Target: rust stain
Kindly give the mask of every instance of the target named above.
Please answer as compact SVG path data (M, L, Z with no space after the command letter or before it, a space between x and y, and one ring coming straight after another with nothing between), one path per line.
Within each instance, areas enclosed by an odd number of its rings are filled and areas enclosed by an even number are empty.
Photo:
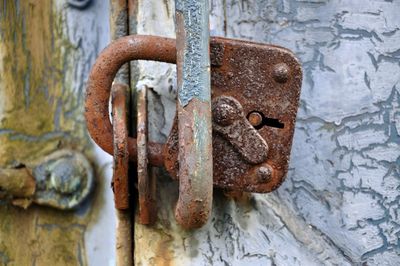
M267 143L245 117L242 106L237 100L230 96L220 96L213 99L213 130L227 140L248 163L253 164L263 163L267 157L269 148Z
M198 228L206 223L211 212L213 188L212 179L212 136L211 101L209 41L209 9L207 1L179 1L175 1L176 17L177 77L178 97L177 104L178 134L179 184L179 195L175 210L175 217L178 224L187 229ZM198 10L192 13L191 10Z
M179 224L184 228L199 228L207 222L211 211L212 199L212 168L212 164L207 167L199 167L201 163L212 161L211 155L212 147L208 140L203 138L204 136L211 137L211 128L208 128L203 118L208 115L211 121L211 114L208 112L210 107L208 103L203 102L197 99L192 99L185 107L180 110L181 114L181 119L178 124L184 137L178 141L179 149L179 177L179 196L175 211L175 216Z
M257 112L252 112L248 115L248 119L251 125L256 128L262 125L263 121L263 118L261 114Z
M169 238L158 241L158 246L156 250L155 256L154 265L164 266L168 266L173 265L173 251L170 250L171 246L172 236L169 236Z

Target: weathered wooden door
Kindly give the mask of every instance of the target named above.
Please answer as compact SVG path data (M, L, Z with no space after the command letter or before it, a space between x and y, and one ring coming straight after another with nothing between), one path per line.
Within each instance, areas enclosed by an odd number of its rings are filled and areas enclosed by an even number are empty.
M115 223L113 216L112 194L109 190L110 174L110 160L94 148L88 136L83 115L84 90L88 72L97 54L109 41L109 6L107 1L92 1L91 5L79 10L73 3L80 1L21 1L7 0L0 3L0 154L0 167L3 173L15 169L33 168L48 156L66 148L73 154L80 152L90 161L95 173L95 189L84 203L75 211L64 211L49 207L33 204L25 209L14 206L4 199L3 182L0 188L3 198L0 202L0 265L112 265L115 260L113 245ZM12 175L5 178L17 180L17 176Z
M133 225L134 261L138 265L400 265L400 32L399 1L370 0L364 1L315 0L210 0L211 34L280 45L293 50L303 65L303 85L289 172L285 182L277 191L269 194L247 194L233 199L227 197L220 191L215 191L212 217L201 230L183 231L175 222L173 211L177 196L177 183L169 178L162 169L153 169L158 181L158 222L153 226ZM11 204L9 199L0 200L0 265L114 265L116 260L115 243L115 213L110 185L112 159L91 143L86 130L83 115L83 94L88 73L97 55L113 37L110 33L118 23L126 25L131 33L174 37L174 1L146 0L128 1L126 16L114 17L110 25L109 15L115 1L92 0L85 8L77 8L76 1L9 1L0 3L0 169L28 168L61 148L84 154L93 165L96 182L94 191L76 211L62 211L33 204L24 210ZM149 140L165 143L175 111L176 84L175 66L151 62L140 62L130 66L131 87L148 86Z

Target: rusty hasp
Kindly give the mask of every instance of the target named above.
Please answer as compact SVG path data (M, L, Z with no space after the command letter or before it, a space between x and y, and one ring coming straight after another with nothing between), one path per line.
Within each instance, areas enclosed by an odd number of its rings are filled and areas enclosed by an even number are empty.
M191 228L200 226L206 222L211 207L212 191L209 179L196 178L200 176L209 176L215 186L228 190L265 193L276 189L283 181L287 172L299 100L302 75L300 64L289 50L276 46L215 37L210 39L211 85L211 102L201 87L206 83L206 79L199 83L194 78L193 84L201 86L188 91L179 92L177 113L167 143L163 144L147 142L145 126L146 122L145 98L139 98L139 125L138 140L127 137L127 151L131 161L139 160L138 169L144 174L139 176L139 193L143 191L142 203L149 208L152 204L146 199L151 199L155 190L147 174L147 158L150 165L159 166L164 165L172 177L180 180L180 195L176 212L176 218L183 227ZM119 146L113 145L113 128L109 119L108 107L112 82L119 68L125 63L131 60L149 60L176 63L176 55L175 40L161 37L136 35L121 38L111 44L101 53L94 66L89 77L85 106L85 114L89 132L96 143L108 153L118 152ZM182 39L177 42L179 47L178 86L187 86L185 75L193 75L196 71L189 68L185 70L181 63L185 60L184 46L189 44ZM143 222L148 220L145 216L151 212L143 211ZM211 162L211 148L214 160L208 166L203 163ZM207 121L212 118L212 131ZM212 134L212 147L208 141ZM178 21L184 19L178 14Z

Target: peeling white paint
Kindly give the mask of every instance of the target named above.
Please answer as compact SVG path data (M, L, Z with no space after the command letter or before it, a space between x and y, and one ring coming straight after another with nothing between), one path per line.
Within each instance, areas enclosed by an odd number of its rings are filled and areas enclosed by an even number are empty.
M172 262L181 263L224 265L357 265L365 262L369 265L400 265L400 249L398 243L400 231L399 189L400 175L399 163L400 127L400 65L399 50L400 18L397 11L400 7L400 1L321 1L313 0L293 1L283 0L263 1L213 0L211 4L211 32L215 35L247 39L281 45L293 50L303 63L304 77L300 108L287 181L275 192L270 195L255 195L255 208L247 209L239 204L216 197L212 219L204 228L192 233L181 233L172 220L168 225L160 225L156 228L171 237L166 246L173 250ZM174 74L172 68L143 63L140 67L143 74L140 82L152 85L154 92L151 104L152 138L163 141L172 120L175 91L166 94L165 88L171 84L158 78L170 79ZM171 12L167 16L163 5L158 5L156 10L150 10L158 1L139 1L139 28L141 33L173 36L173 22ZM172 217L173 200L169 199L176 190L176 184L170 183L159 190L164 190L163 210L160 215L164 222ZM146 251L136 264L148 264L157 252L154 247L137 240L141 244L146 245Z

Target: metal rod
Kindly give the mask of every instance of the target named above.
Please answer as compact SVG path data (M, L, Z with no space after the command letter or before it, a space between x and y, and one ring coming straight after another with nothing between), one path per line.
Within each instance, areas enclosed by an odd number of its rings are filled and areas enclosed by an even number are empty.
M126 98L129 87L126 84L114 83L112 87L112 111L113 133L114 156L113 179L113 185L115 208L119 210L127 210L129 207L129 193L128 170L129 157L128 150L128 139L127 116L127 109Z
M112 100L113 140L114 161L113 174L113 187L117 221L116 224L116 266L125 266L132 265L132 237L131 210L129 207L129 190L128 169L129 158L128 147L128 136L127 113L127 103L126 98L129 88L126 84L114 83L112 87Z
M155 175L149 175L147 144L147 87L144 86L138 90L137 97L137 153L138 185L139 207L139 223L148 225L154 223L157 215L156 202L156 180Z
M212 201L212 165L212 133L211 110L210 69L209 46L209 5L208 0L176 0L176 31L178 94L177 110L178 114L179 144L179 187L180 192L175 214L178 223L185 228L197 228L206 223L210 214Z

